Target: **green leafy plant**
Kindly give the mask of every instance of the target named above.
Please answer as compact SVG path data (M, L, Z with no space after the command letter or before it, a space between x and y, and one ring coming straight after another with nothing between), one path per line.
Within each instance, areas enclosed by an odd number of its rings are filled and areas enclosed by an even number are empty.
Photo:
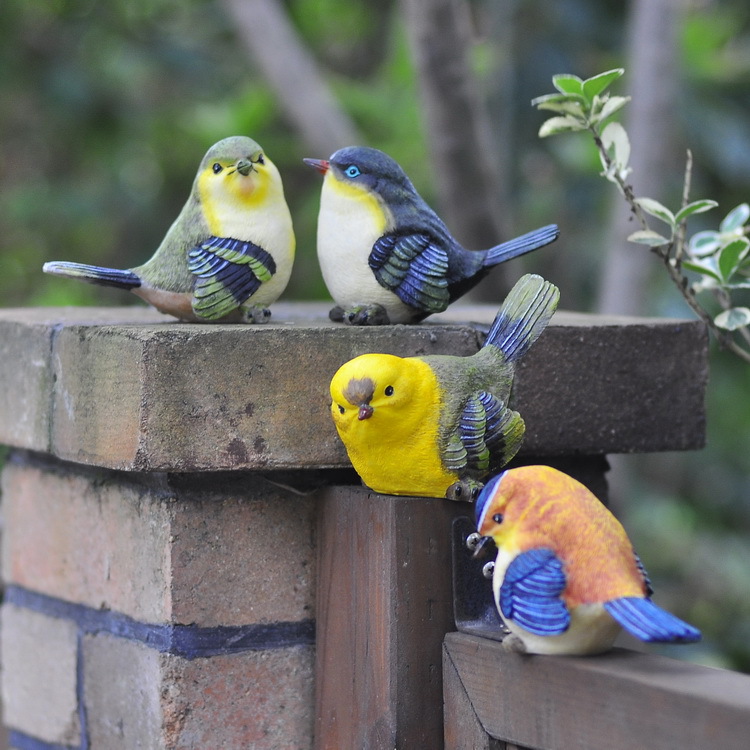
M711 210L719 204L709 199L689 201L693 156L688 150L681 205L674 211L653 198L636 196L629 178L630 141L624 126L610 118L629 102L629 97L611 95L607 90L625 71L619 67L584 80L571 74L556 75L552 79L556 92L536 98L531 103L539 109L556 113L542 124L538 136L545 137L570 132L588 132L593 138L603 166L602 176L616 185L641 227L628 237L630 241L650 248L662 261L670 277L691 307L716 335L720 343L750 363L750 308L735 304L733 296L738 290L750 289L750 206L745 202L726 214L717 231L701 231L687 239L687 221L690 216ZM697 295L704 292L711 293L722 310L714 315L700 302ZM658 232L650 223L658 219ZM692 280L688 273L697 275L697 280Z

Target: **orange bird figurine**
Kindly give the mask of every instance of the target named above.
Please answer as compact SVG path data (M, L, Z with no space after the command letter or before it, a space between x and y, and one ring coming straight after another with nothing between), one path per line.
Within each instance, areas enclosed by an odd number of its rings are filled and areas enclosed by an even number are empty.
M503 642L509 650L541 654L590 654L608 651L622 627L641 640L653 642L694 642L702 636L697 629L654 604L649 580L621 524L584 485L554 468L539 465L510 469L490 480L478 496L475 510L479 536L493 538L498 550L492 576L495 604L510 634Z

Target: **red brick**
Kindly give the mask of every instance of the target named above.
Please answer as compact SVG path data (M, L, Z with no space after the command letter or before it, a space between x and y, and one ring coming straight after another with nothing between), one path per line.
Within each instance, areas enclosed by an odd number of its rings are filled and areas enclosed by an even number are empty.
M84 638L84 689L91 747L112 750L134 750L138 748L168 748L172 750L203 750L207 748L252 748L256 750L307 750L312 747L313 721L313 646L302 646L259 652L251 651L229 655L189 660L151 650L140 644L105 635Z
M314 617L315 585L315 547L313 535L315 504L312 496L301 497L276 487L260 477L246 475L238 479L213 479L204 477L192 490L182 485L178 490L179 502L172 504L171 572L172 618L175 622L212 626L304 620ZM191 477L182 477L182 484L191 484Z
M3 508L6 533L3 540L3 575L5 582L20 585L45 594L97 608L110 608L147 622L163 621L169 614L170 601L169 578L170 561L169 552L170 518L167 502L131 483L114 483L111 478L77 473L65 467L44 466L10 461L3 470Z
M9 727L50 743L78 745L80 741L80 729L76 688L77 630L73 623L16 607L7 603L2 606L2 621L0 628L2 643L2 690L4 722Z
M85 636L83 644L84 668L83 673L84 695L90 747L111 750L135 750L139 748L167 748L161 741L163 723L160 694L162 687L161 654L145 645L106 634Z
M315 511L313 498L295 495L259 477L245 474L174 477L157 484L137 481L123 473L77 469L76 465L29 460L21 453L7 464L3 474L4 515L7 530L3 553L4 581L94 608L108 608L150 623L172 622L210 626L306 620L313 617L315 576L313 527Z
M186 661L178 657L165 656L165 688L163 694L165 745L172 750L197 750L205 748L252 748L256 750L307 750L313 747L314 708L313 646L298 646L291 648L238 654Z

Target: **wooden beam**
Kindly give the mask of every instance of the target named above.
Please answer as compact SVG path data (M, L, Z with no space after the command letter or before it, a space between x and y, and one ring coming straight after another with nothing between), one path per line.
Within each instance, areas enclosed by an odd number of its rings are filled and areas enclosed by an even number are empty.
M445 638L446 669L454 669L487 735L519 745L550 750L573 748L580 750L631 750L638 747L653 750L703 750L710 747L725 750L747 750L750 723L750 675L704 667L668 658L618 649L599 657L567 657L527 656L506 652L498 642L453 632Z

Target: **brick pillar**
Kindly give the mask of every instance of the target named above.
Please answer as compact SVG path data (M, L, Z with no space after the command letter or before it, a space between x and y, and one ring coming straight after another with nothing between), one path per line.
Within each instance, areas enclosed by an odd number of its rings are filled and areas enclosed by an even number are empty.
M11 740L22 748L29 738L56 745L86 748L311 748L313 695L315 551L313 541L314 499L295 496L249 473L234 477L141 475L87 468L16 452L5 467L3 484L4 516L8 532L3 547L3 576L7 586L2 618L5 720L12 729Z
M356 329L328 322L326 305L278 305L271 324L257 327L178 324L144 308L0 310L0 443L13 447L3 472L2 697L13 750L96 750L252 748L342 750L335 738L365 738L371 750L438 750L442 746L439 646L451 626L448 526L456 507L444 500L384 498L368 491L327 487L357 482L329 416L328 382L341 363L364 352L470 355L483 341L478 328L443 317L419 325ZM559 313L518 369L512 402L527 421L527 436L520 462L539 455L560 463L589 456L597 466L605 453L698 448L703 442L706 335L698 322L613 319ZM495 308L452 309L454 320L491 322ZM368 582L379 608L368 607ZM367 524L380 518L380 538ZM377 671L366 672L377 655Z

